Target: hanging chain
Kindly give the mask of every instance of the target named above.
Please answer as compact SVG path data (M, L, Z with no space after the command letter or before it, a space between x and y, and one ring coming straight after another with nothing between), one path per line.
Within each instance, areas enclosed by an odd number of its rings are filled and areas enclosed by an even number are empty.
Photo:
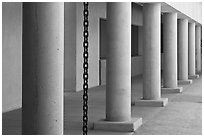
M88 2L83 2L83 8L84 6L83 13L83 18L84 16L83 25L84 29L83 34L84 39L83 44L84 49L83 56L84 60L83 65L84 72L83 73L83 81L84 79L83 86L83 135L87 135L88 129L88 43L89 45L88 40L88 34L89 36L88 29L89 24L88 19L88 13L89 15L88 6Z

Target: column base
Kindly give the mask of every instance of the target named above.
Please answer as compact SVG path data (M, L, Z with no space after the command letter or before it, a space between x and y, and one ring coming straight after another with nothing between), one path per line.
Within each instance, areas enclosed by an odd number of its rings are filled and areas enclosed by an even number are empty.
M162 98L158 100L145 100L143 99L134 101L132 104L132 105L137 106L142 106L157 107L163 107L167 105L168 103L168 98Z
M199 78L199 75L195 74L196 75L189 75L188 78L190 79L194 79Z
M178 80L178 84L181 85L183 85L192 84L192 80Z
M161 88L161 92L164 93L181 93L183 91L183 87L169 88L163 88L165 87Z
M91 129L96 130L114 131L119 132L133 132L139 128L142 124L142 118L131 118L131 120L130 121L120 122L111 121L101 120L98 121L93 123Z

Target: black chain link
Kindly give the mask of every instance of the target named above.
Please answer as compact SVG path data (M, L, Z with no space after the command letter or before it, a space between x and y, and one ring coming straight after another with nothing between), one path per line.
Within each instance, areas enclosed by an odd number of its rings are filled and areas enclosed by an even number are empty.
M83 18L84 16L83 25L84 29L83 34L84 39L83 44L84 49L83 56L84 60L83 65L84 72L83 73L83 81L84 79L83 84L83 135L87 135L88 129L88 47L89 43L88 42L88 35L89 37L88 28L89 24L88 17L89 13L88 8L88 4L90 3L86 2L83 2L84 9L83 10Z

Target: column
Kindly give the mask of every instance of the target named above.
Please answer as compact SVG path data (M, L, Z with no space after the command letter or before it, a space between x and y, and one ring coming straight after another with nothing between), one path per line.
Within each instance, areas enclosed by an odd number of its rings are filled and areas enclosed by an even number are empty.
M195 72L195 23L189 23L188 26L188 50L189 48L188 53L188 76L189 74L188 78L190 79L197 78L200 76L198 75L196 75Z
M164 56L163 67L164 65L163 72L163 84L162 93L178 93L182 92L182 87L178 87L177 84L177 13L164 13L162 17L163 19L163 44Z
M197 26L196 24L195 31L195 38L196 52L196 73L201 73L201 26Z
M107 3L107 17L108 43L107 68L106 66L107 71L106 98L106 119L110 121L129 121L131 118L131 10L131 3Z
M161 62L160 44L161 34L161 4L159 3L145 3L143 7L143 31L144 29L143 38L143 89L143 98L144 99L135 101L135 105L156 106L164 106L167 104L168 100L167 98L163 99L161 97Z
M192 82L192 80L188 80L188 20L186 19L178 19L178 32L177 30L178 37L177 35L178 39L178 84L191 84Z
M108 43L107 56L106 79L106 117L105 121L100 121L94 124L94 129L108 130L117 131L132 131L136 130L136 128L140 126L142 122L140 118L131 118L131 2L122 3L124 2L109 3L108 1L107 6L107 17ZM138 126L133 126L136 124Z
M63 134L63 71L64 59L63 61L64 53L64 3L23 3L23 39L22 58L23 62L22 79L23 77L22 86L22 134Z

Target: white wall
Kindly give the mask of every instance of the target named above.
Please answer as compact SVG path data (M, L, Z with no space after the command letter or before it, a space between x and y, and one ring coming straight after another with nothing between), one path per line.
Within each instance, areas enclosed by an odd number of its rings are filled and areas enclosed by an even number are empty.
M65 2L64 9L65 7L65 15L64 22L65 20L64 29L64 45L65 43L64 52L64 87L65 91L75 91L76 87L76 3L70 3Z
M82 90L83 80L83 4L82 2L79 2L75 3L65 3L65 91L78 91ZM89 3L89 87L99 86L99 19L101 18L105 18L106 16L106 3L98 2L96 3Z
M137 57L132 57L131 60L131 76L133 77L139 75L141 75L143 72L143 57L141 56L135 56Z
M2 6L2 58L2 111L4 112L19 108L22 106L22 4L20 3L4 3L3 1Z
M132 3L132 23L133 25L142 26L143 24L143 18L142 7L135 3Z
M101 61L100 59L101 67L101 73L100 71L101 79L101 83L99 84L103 85L106 84L106 59L102 59Z
M89 10L89 87L93 87L99 85L99 18L105 18L106 16L106 3L98 2L94 2L96 3L90 3ZM83 3L77 3L77 21L76 48L76 82L77 80L76 87L76 91L82 90L83 78L82 80L83 70L83 66L82 68L83 62L83 55L82 57L83 51L83 47L82 45L83 39L82 35L83 31L83 24L82 26L83 18L83 11L82 13L83 7Z

